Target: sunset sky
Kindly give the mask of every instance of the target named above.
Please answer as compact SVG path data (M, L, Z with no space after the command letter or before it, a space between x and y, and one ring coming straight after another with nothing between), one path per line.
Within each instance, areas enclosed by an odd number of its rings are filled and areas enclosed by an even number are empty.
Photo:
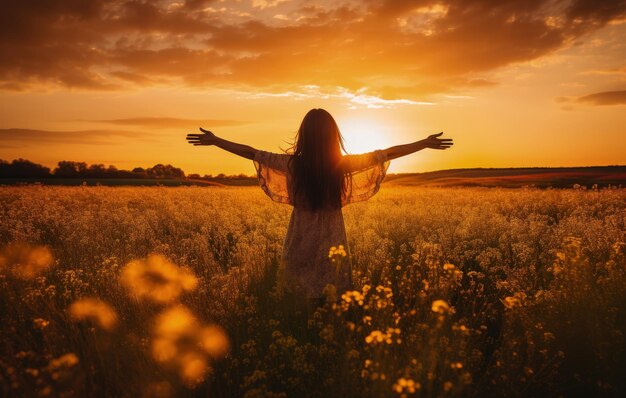
M426 151L392 162L390 172L415 172L464 167L573 166L626 164L626 0L510 0L406 1L339 0L327 1L250 0L123 1L109 0L19 0L0 3L0 159L24 158L53 168L60 159L112 164L124 169L168 162L190 173L254 173L252 162L213 148L187 145L184 136L202 126L225 138L273 152L287 147L307 110L323 107L334 115L346 139L348 151L354 154L409 142L442 131L456 143L449 151Z

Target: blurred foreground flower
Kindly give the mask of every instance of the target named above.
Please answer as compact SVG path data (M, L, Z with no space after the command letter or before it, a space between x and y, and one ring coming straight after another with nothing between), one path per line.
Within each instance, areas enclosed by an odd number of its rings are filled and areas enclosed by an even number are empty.
M185 291L193 291L197 285L197 278L189 271L177 266L161 255L150 255L144 260L137 260L129 262L123 269L121 275L121 282L138 298L145 298L160 303L167 303L176 299Z
M209 359L218 359L226 355L229 349L229 340L225 333L220 327L213 325L205 326L200 323L190 310L183 306L177 306L165 310L157 317L154 327L152 347L153 358L158 362L176 369L182 381L189 386L194 386L202 382L210 370Z
M98 299L90 298L85 298L76 301L70 305L69 310L70 316L77 321L89 321L95 324L104 330L111 331L117 326L117 315L114 309L107 303Z
M19 242L6 245L0 252L0 272L4 269L11 272L15 276L22 279L31 279L39 275L52 266L54 259L49 248L45 246L37 246Z

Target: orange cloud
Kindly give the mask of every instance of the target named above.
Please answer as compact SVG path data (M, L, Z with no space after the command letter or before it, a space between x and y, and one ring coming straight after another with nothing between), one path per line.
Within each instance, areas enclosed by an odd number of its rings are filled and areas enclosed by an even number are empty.
M118 125L133 126L139 126L149 128L191 128L205 125L218 127L242 125L248 123L243 121L233 120L207 119L188 119L159 117L142 117L140 118L112 119L113 120L97 120L96 122Z
M578 102L586 103L594 105L613 105L626 104L626 89L621 91L612 91L600 92L583 96L578 98L577 101Z
M433 93L452 93L461 89L495 84L488 76L490 72L509 64L534 60L551 53L612 21L626 18L626 1L564 0L502 1L482 0L453 0L322 1L313 6L304 1L217 2L194 0L178 3L139 1L75 1L49 0L44 2L28 1L3 2L0 8L0 89L22 90L41 85L61 86L100 90L120 90L140 86L181 84L193 87L224 87L250 91L281 92L313 84L327 90L341 87L354 91L367 87L370 94L386 99L408 99L420 102Z
M9 128L7 129L0 129L0 140L5 143L9 142L24 145L36 145L43 142L50 143L85 144L94 145L106 145L117 144L117 139L125 139L132 138L144 141L155 141L147 133L130 131L108 130L92 130L70 131L56 131L29 129Z

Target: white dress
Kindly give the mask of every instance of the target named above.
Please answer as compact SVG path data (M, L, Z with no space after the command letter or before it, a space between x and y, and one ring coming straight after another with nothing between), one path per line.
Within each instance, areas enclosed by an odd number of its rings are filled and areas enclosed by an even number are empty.
M274 201L294 206L284 243L279 276L279 284L280 288L311 298L320 298L326 285L333 284L339 292L352 288L351 265L343 217L341 209L312 211L294 204L289 166L289 158L294 155L257 151L254 158L254 162L261 188ZM359 201L367 200L377 192L389 166L389 162L384 151L380 150L364 154L343 156L344 167L346 171L347 189L342 198L342 206ZM336 267L329 258L329 248L344 245L348 256L341 261L341 267Z

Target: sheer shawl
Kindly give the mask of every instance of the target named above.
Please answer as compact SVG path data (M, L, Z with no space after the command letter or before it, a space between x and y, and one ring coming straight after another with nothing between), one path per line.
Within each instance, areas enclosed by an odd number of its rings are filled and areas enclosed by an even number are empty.
M346 182L346 189L342 199L342 206L352 203L369 199L380 189L380 185L385 176L390 163L384 151L378 150L369 153L354 155L345 155L343 159ZM274 201L287 204L294 205L291 188L289 173L289 160L292 155L286 154L280 154L263 151L257 151L253 160L261 188Z

